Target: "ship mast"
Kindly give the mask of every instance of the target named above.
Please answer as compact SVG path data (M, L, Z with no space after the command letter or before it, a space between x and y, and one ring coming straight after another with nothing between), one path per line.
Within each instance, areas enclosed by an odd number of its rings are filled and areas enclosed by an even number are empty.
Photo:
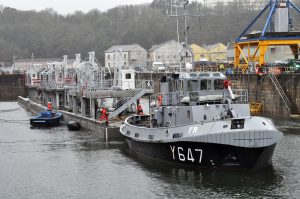
M201 15L193 15L189 14L189 4L190 4L189 0L180 0L176 1L177 5L175 5L176 7L176 15L169 15L172 17L176 17L177 19L177 32L178 42L179 44L179 40L178 21L178 17L184 17L184 38L183 49L179 52L180 58L181 56L180 68L180 72L182 72L182 64L186 64L187 63L187 59L189 55L188 50L188 34L190 29L188 25L188 18L191 17L198 17ZM184 10L184 14L179 14L177 13L177 9L178 7L182 7ZM170 5L173 6L173 3ZM172 0L170 1L172 2ZM172 7L171 8L172 11Z

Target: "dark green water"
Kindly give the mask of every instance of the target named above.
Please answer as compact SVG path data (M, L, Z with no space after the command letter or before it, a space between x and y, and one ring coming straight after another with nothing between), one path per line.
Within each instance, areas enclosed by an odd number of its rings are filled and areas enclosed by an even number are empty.
M133 157L127 153L127 144L120 142L106 144L98 137L96 132L68 132L67 127L63 126L51 129L30 129L28 119L32 116L14 102L0 103L0 199L35 198L39 199L48 198L156 198L300 198L300 120L274 119L275 123L284 133L284 139L277 145L273 160L273 165L260 171L230 171L207 169L196 169L180 168L154 161Z

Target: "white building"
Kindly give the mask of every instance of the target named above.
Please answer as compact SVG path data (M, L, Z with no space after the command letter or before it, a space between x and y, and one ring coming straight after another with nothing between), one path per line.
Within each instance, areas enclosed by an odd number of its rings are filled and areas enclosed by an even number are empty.
M123 63L125 67L126 68L130 68L139 67L146 68L147 64L147 51L139 45L138 44L134 44L132 45L125 45L113 46L106 50L105 53L105 66L110 68L113 69L116 65L115 52L118 51L122 51L123 59Z
M42 66L46 66L49 63L61 61L61 59L59 58L46 58L44 59L17 59L14 64L13 67L14 70L27 71L29 71L32 67L34 65L38 66L38 65Z
M192 51L188 46L187 51L187 53L183 45L174 40L170 40L170 41L163 43L162 44L153 46L149 51L148 61L152 66L154 62L155 63L161 63L165 65L167 70L168 69L179 69L180 65L184 62L183 57L186 57L186 52L187 54L187 58L185 61L186 63L190 63L190 65L193 61L193 55ZM186 66L182 66L183 70Z

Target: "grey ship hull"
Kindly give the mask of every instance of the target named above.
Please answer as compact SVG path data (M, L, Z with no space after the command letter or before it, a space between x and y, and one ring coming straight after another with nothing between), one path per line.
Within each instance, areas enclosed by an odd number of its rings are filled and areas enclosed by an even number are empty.
M202 167L205 168L211 167L212 168L245 168L257 170L267 166L272 163L272 158L273 154L276 144L264 147L258 148L250 148L219 144L210 143L188 142L155 143L149 143L137 141L132 139L128 137L125 137L131 151L132 152L138 155L142 155L148 157L169 162L173 164Z

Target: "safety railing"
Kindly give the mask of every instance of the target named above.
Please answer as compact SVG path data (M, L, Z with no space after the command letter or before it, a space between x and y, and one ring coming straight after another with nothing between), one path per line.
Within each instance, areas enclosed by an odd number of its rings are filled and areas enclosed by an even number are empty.
M214 104L227 103L226 100L229 97L225 90L223 91L196 91L183 93L175 92L167 93L163 93L151 96L151 101L152 105L158 105L160 104L165 106L172 105L177 105L191 102L198 105L201 104ZM233 89L232 91L234 95L235 99L233 99L231 103L234 104L248 104L249 102L248 90L246 89Z

